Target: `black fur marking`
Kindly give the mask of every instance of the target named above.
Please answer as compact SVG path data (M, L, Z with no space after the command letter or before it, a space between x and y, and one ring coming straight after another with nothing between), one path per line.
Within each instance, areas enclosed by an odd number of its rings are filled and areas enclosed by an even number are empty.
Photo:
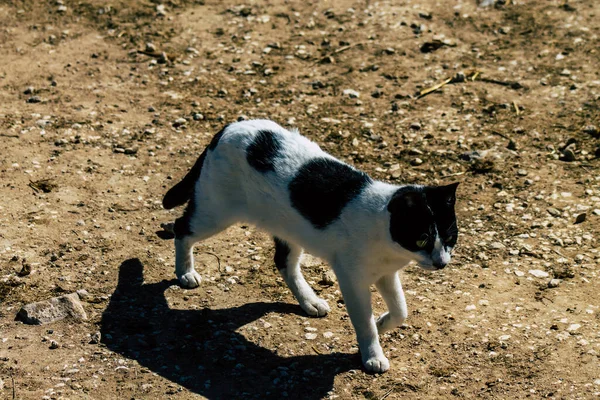
M414 252L422 251L428 253L432 253L435 243L436 229L445 247L455 247L458 233L454 208L457 183L448 186L434 187L413 187L409 186L401 188L395 193L389 203L387 208L390 213L390 232L392 239L408 250Z
M360 194L365 187L372 182L371 178L366 174L336 160L325 158L315 158L302 165L298 172L289 185L291 205L296 209L318 229L324 229L338 218L346 205Z
M275 265L279 271L287 267L287 259L290 253L290 249L286 242L274 236L275 246L275 255L274 257Z
M207 154L207 150L213 151L216 147L221 137L229 125L227 125L213 137L208 147L204 150L190 170L183 179L169 190L163 198L163 207L166 209L170 209L185 204L189 199L193 197L194 187L200 176L202 167Z
M270 171L274 171L274 161L278 154L281 148L281 143L276 133L266 130L259 130L253 142L246 148L246 157L249 165L261 173L265 173Z

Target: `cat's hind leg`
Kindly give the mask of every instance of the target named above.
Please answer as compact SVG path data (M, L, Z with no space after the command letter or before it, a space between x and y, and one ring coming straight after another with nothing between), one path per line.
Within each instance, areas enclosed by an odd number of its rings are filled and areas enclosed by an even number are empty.
M377 329L380 334L400 326L406 319L408 314L405 297L397 271L393 273L382 277L375 283L377 288L388 307L388 311L380 316L377 320Z
M183 216L175 221L174 227L175 239L175 273L181 285L186 288L194 288L199 286L201 281L201 277L196 271L194 267L194 262L193 247L195 243L208 238L220 232L230 225L220 218L203 211L197 210L191 201Z
M318 297L306 281L300 269L300 260L302 253L302 248L296 245L275 237L275 264L277 268L303 310L310 316L319 317L325 316L330 311L330 307L325 300Z

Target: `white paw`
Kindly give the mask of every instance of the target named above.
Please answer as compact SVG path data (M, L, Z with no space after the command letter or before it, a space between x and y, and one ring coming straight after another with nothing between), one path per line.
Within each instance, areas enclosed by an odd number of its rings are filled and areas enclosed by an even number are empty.
M301 308L310 316L317 317L321 317L325 316L330 312L330 308L328 304L325 300L316 297L313 299L304 301L300 303Z
M373 357L363 362L364 365L367 371L371 373L382 373L386 371L390 368L389 360L384 356L382 355L378 357Z
M405 320L401 318L395 318L390 315L389 312L387 312L379 316L376 323L377 325L378 333L381 334L391 330L401 325Z
M201 282L201 277L196 271L192 270L192 271L186 273L178 277L180 283L182 287L190 289L195 288L199 286Z

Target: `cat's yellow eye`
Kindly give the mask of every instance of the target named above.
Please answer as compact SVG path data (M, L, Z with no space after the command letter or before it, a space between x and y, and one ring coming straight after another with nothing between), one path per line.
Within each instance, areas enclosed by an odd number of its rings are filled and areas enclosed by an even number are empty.
M423 234L420 239L420 240L417 241L416 244L419 248L423 248L426 247L429 240L429 236L427 234Z

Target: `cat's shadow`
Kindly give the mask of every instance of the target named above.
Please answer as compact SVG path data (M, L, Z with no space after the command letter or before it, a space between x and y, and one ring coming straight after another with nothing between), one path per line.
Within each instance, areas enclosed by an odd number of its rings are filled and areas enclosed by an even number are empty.
M359 357L355 354L336 353L295 356L281 356L246 339L237 329L271 312L302 314L299 306L282 303L252 303L228 309L177 310L169 308L164 293L167 288L178 283L174 280L151 284L143 284L143 264L137 259L128 259L120 265L118 285L102 317L101 326L102 342L111 350L137 362L151 371L177 384L169 388L152 387L147 395L160 397L176 393L178 385L210 399L253 398L286 398L321 399L332 389L334 378L337 374L360 366ZM142 374L140 383L148 382Z

